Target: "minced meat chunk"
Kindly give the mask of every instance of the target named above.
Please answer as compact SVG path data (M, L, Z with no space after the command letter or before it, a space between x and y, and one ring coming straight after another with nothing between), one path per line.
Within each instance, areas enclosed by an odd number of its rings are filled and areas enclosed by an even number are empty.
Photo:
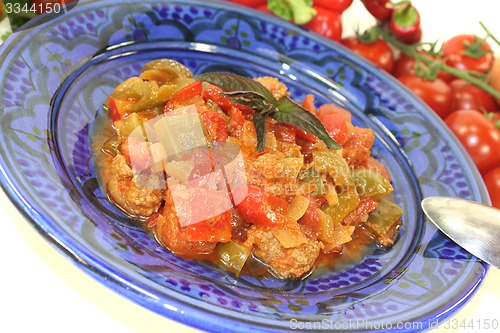
M108 179L107 188L110 199L116 203L121 208L128 213L137 216L147 217L159 210L163 199L163 193L159 177L153 174L136 175L127 162L124 156L120 155L116 155L112 160L110 169L111 177Z
M370 129L366 128L362 128L350 125L349 133L347 141L343 144L342 149L343 156L346 160L350 166L365 166L369 157L370 157L371 151L374 141L374 134Z
M165 205L157 216L154 222L155 234L160 243L167 248L174 254L184 257L188 257L195 256L199 254L207 254L213 252L216 246L217 242L194 241L190 240L185 228L180 227L179 219L171 196L168 190L165 197L166 202Z
M248 241L254 244L253 254L257 258L269 266L271 272L281 278L287 279L290 278L298 278L311 271L323 245L321 242L308 238L301 227L296 228L287 226L280 228L272 228L254 225L250 229L248 235ZM277 230L288 233L287 241L280 240L276 233Z
M289 96L288 87L287 89L286 85L279 81L277 78L269 76L265 76L263 77L255 78L255 80L262 84L265 87L271 92L276 99L280 99L280 98L285 96Z

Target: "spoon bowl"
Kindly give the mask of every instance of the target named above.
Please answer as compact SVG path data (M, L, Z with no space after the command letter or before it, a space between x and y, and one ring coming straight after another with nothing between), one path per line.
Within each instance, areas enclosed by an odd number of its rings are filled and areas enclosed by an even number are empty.
M500 269L500 210L486 205L464 199L456 198L435 196L423 199L421 205L424 212L431 222L439 228L444 234L473 255L487 263Z

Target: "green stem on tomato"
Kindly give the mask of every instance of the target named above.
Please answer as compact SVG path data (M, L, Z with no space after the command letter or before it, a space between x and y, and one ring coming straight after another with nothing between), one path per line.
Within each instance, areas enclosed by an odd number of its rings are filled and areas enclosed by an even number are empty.
M486 33L488 35L486 36L490 38L499 46L500 46L500 42L491 32L482 22L479 22L480 25Z
M393 9L397 7L404 6L409 5L407 4L411 5L411 0L404 0L395 2L390 1L388 2L384 5L388 8L392 8Z
M479 79L471 74L471 72L459 70L449 66L442 63L440 67L441 70L474 85L477 86L490 94L496 98L500 98L500 91L498 91L492 87L483 80ZM427 65L431 65L435 60L424 56L418 53L414 45L408 45L398 41L395 37L384 29L380 29L379 33L384 39L397 49L403 53Z
M288 20L293 20L297 24L305 24L311 20L315 16L317 12L313 7L313 0L268 0L267 3L268 9L276 15Z

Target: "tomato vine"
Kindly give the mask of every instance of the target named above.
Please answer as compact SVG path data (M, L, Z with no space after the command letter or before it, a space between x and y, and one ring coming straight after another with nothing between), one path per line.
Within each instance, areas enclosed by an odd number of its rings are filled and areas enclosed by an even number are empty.
M459 70L447 65L443 62L437 62L434 60L419 53L417 47L419 44L408 45L400 41L392 34L382 27L380 27L379 32L382 37L395 48L404 54L417 60L425 64L430 67L433 67L437 70L441 70L472 84L482 89L498 99L500 99L500 92L495 89L485 81L484 76L475 72Z

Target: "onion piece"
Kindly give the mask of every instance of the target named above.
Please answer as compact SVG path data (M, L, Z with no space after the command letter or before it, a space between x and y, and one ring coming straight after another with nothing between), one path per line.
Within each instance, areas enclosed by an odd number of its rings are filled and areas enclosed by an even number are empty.
M272 232L274 236L284 248L294 248L299 246L307 242L306 236L298 230L283 229L277 228L272 228Z
M158 142L151 144L149 148L152 161L151 170L154 172L160 172L164 170L164 165L167 161L168 157L167 153L162 143L161 142Z
M299 194L294 197L288 207L285 213L285 215L293 220L297 221L298 220L304 215L308 208L310 203L310 200L304 196Z
M154 124L154 129L159 140L164 146L169 157L170 156L177 155L199 147L208 147L200 118L196 110L196 106L192 105L175 110L175 113L171 112Z
M195 166L194 161L190 160L174 160L164 164L164 169L167 174L172 177L182 182L184 182L188 180L191 173Z

